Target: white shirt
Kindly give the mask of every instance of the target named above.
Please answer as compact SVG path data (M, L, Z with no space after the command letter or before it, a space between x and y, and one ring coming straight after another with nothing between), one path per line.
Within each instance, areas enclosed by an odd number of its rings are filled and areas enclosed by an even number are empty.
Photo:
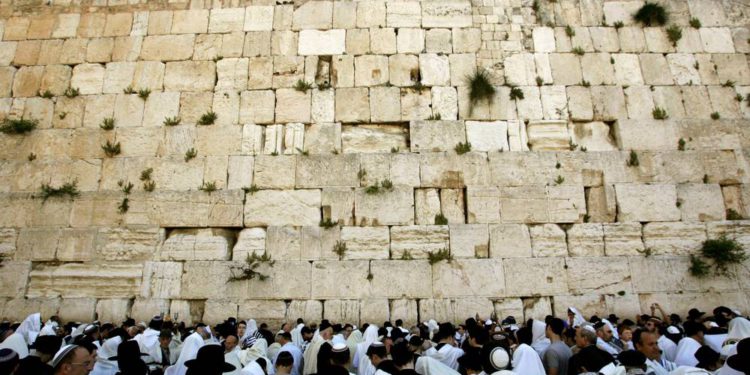
M457 370L459 366L457 361L460 357L464 355L464 351L462 349L454 347L448 344L444 344L437 352L438 355L434 357L447 366L454 370Z
M273 360L274 367L278 358L278 354L285 351L290 353L293 358L293 364L292 369L290 375L299 375L303 360L303 354L301 350L292 342L288 342L280 348Z
M657 343L658 346L662 352L662 357L668 361L674 362L677 350L677 344L666 336L663 335L658 338Z
M693 367L698 364L698 360L694 355L701 346L701 344L694 339L690 337L682 338L677 346L676 356L674 362L679 366L689 366Z

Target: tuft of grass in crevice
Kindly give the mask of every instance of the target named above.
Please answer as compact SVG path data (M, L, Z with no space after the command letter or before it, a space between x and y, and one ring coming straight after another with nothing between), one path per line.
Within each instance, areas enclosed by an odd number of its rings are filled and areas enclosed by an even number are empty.
M638 167L639 165L639 161L637 153L633 150L631 150L629 156L629 158L627 162L627 166L632 167Z
M105 144L101 146L102 149L107 157L113 157L120 154L121 152L121 146L120 142L113 143L108 140Z
M511 100L515 100L513 101L519 100L523 100L524 98L524 93L522 89L518 87L511 87L509 94L510 101Z
M168 117L164 119L163 124L165 126L175 126L180 124L181 120L181 118L176 116L174 117Z
M339 260L343 260L345 256L348 249L346 243L343 241L337 241L334 246L332 251L337 255Z
M567 25L565 28L565 32L567 36L571 38L575 36L576 35L575 30L571 27L573 26Z
M68 98L74 98L80 95L80 90L77 88L69 87L69 88L65 90L64 95L65 96Z
M659 120L664 120L669 118L668 114L664 108L659 107L655 107L652 111L652 115L654 119Z
M151 90L147 88L143 88L138 91L138 97L145 101L146 100L147 100L151 92Z
M217 182L211 181L207 181L209 182L203 182L203 184L198 189L209 194L218 190L216 183Z
M703 242L699 254L695 254L691 255L691 264L690 271L693 276L699 277L703 277L708 275L711 265L717 276L727 276L732 274L731 269L733 265L740 264L749 258L742 245L734 239L724 236L714 239L709 239Z
M696 29L698 29L702 27L701 21L698 18L692 17L689 22L690 26Z
M307 91L312 89L313 88L313 84L309 82L302 80L298 80L295 84L294 89L297 91L306 93Z
M679 26L675 25L668 26L665 31L666 31L669 40L672 42L673 46L677 47L677 43L682 37L682 30Z
M469 95L470 101L473 105L482 100L490 101L496 93L495 87L491 84L489 74L484 70L477 70L474 74L467 76L465 79L469 87Z
M187 162L193 159L198 155L197 150L194 149L196 148L191 148L187 150L184 158L185 162Z
M619 29L623 27L624 27L624 25L623 21L616 21L613 25L615 29Z
M665 8L661 4L653 3L647 1L633 16L634 20L640 23L644 26L661 26L665 25L668 19L668 14Z
M244 265L239 267L235 267L230 271L231 275L228 281L239 281L257 279L260 281L266 281L269 277L268 275L263 273L257 269L263 265L267 265L273 267L275 263L267 253L260 256L253 252L247 254ZM235 271L241 271L237 275Z
M43 92L39 91L39 96L46 99L51 99L55 96L54 95L50 90L46 90Z
M471 151L471 143L467 141L466 143L460 142L454 147L455 152L459 155L461 155L467 153Z
M50 198L67 196L72 199L81 195L77 188L77 180L72 180L74 181L65 183L59 187L55 187L49 184L42 184L40 188L41 191L40 196L43 200L45 202Z
M454 259L447 248L443 248L435 252L428 252L428 261L431 266L441 261L445 261L449 263Z
M251 195L260 190L257 186L257 185L254 184L248 187L247 186L242 188L242 189L245 193L246 194L251 194Z
M198 125L213 125L218 118L218 116L215 112L211 111L205 113L200 117L198 121Z
M712 114L711 112L711 116L710 114L712 120L719 120L721 117L719 113L720 112L713 112Z
M583 48L579 46L575 46L577 47L572 48L571 52L579 56L585 55L584 54L585 52Z
M123 93L126 94L130 95L132 94L136 94L136 92L133 88L132 85L130 85L123 89Z
M434 222L435 225L448 225L448 219L441 213L439 213L435 215Z
M115 125L115 119L111 117L103 119L101 125L100 123L100 128L104 130L110 130L114 129Z
M337 226L338 224L337 222L333 222L330 218L326 218L325 220L321 220L319 223L319 226L325 229L330 229Z
M30 132L35 129L38 125L38 120L30 120L22 118L20 119L11 119L5 118L0 125L0 133L9 134L24 134Z
M726 210L726 219L731 221L740 220L744 220L745 218L735 210L730 208Z

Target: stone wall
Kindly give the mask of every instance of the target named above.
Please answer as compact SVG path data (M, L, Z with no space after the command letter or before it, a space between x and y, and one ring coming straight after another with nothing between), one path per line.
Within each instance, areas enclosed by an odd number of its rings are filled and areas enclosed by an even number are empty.
M234 314L272 322L295 318L367 321L435 319L459 321L474 313L541 317L576 305L587 314L646 312L653 301L683 315L689 307L709 308L721 303L747 311L750 303L748 263L731 277L696 279L688 274L688 259L706 239L726 234L750 247L750 221L727 221L727 210L750 216L750 189L746 156L750 147L749 7L731 0L660 0L670 11L670 24L682 26L682 38L673 45L662 27L640 27L629 17L644 2L591 0L379 1L54 1L3 1L0 13L0 117L38 119L39 127L26 135L0 135L0 252L5 255L0 281L0 316L19 319L31 312L60 313L64 319L144 319L159 312L178 314L181 320L215 322ZM248 254L269 254L276 263L260 265L268 280L230 281ZM498 91L492 100L470 103L466 75L485 70ZM76 180L80 197L40 199L41 184L57 186ZM429 264L428 254L448 249L455 260ZM102 150L104 142L120 143L121 153L110 157ZM147 191L139 177L150 168L155 190ZM218 116L213 125L197 124L210 110ZM669 118L655 121L652 109L664 108ZM471 152L458 155L455 146L471 142ZM510 100L511 87L519 87L524 99ZM294 89L300 80L313 85L308 91ZM112 131L99 127L108 118L115 119ZM347 249L341 258L332 250L343 242ZM702 28L687 26L691 17L700 18ZM438 213L446 217L448 225L435 225ZM325 219L339 224L331 229L319 225ZM135 185L128 196L121 189L129 182ZM69 88L79 89L79 96L64 95ZM373 194L373 185L393 184ZM129 209L117 210L127 196Z

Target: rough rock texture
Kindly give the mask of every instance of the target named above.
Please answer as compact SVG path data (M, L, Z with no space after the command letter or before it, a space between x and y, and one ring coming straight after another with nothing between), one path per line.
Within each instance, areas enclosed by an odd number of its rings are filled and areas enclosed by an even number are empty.
M25 134L0 133L0 315L15 321L36 310L65 319L115 321L131 316L140 320L164 312L187 322L216 323L230 315L276 324L301 317L313 323L323 318L358 323L402 318L408 324L429 319L462 321L476 313L542 318L574 304L587 315L611 313L626 317L646 311L654 301L683 316L688 307L711 308L720 303L746 311L750 304L746 269L731 277L693 278L686 269L704 241L724 235L750 247L750 190L748 183L750 64L750 14L730 1L666 1L671 23L682 27L682 39L672 44L664 27L642 27L631 19L643 1L567 0L554 2L510 1L172 1L164 2L7 0L0 9L0 120L35 119L37 128ZM470 77L485 72L496 93L472 102ZM269 279L234 280L251 256L271 256L255 270ZM42 185L57 188L74 181L79 195L43 198ZM701 29L686 27L693 16L701 20ZM107 142L120 152L103 152ZM434 259L439 251L453 259Z

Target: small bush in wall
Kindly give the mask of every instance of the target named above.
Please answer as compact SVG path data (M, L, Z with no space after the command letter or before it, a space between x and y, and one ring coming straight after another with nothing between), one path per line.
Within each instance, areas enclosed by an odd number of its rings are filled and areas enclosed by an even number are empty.
M448 225L448 220L442 213L438 213L435 217L434 222L435 225Z
M454 149L458 155L461 155L467 153L471 151L471 144L470 142L462 143L464 142L459 142L455 147Z
M734 265L739 264L746 260L748 257L743 248L736 240L723 236L716 239L711 239L704 241L700 250L699 254L692 254L690 260L691 264L689 269L691 274L696 277L706 277L712 267L717 276L725 276L731 274L730 268Z
M41 191L40 197L45 201L50 198L67 196L72 199L80 195L80 193L77 188L77 180L73 180L72 182L65 183L59 187L55 187L48 184L42 184L40 189Z
M111 157L113 157L120 154L121 152L121 147L120 142L113 143L109 141L108 141L103 145L101 146L103 151L105 152L106 156Z
M676 25L670 25L666 30L668 38L672 43L674 47L675 46L676 46L678 41L682 38L682 31L680 27Z
M213 125L219 116L214 112L210 111L204 114L199 118L198 125Z
M490 101L494 96L496 92L495 87L491 84L489 74L483 70L477 70L474 74L466 77L469 88L469 95L471 103L474 104L482 100Z
M509 93L509 96L511 100L523 100L524 98L524 93L522 89L518 87L512 87Z
M445 261L450 263L454 259L450 253L449 249L443 248L438 251L434 252L428 252L428 261L431 266L441 261Z
M0 133L11 134L24 134L30 132L35 129L38 125L38 120L18 119L9 119L5 118L0 125Z
M668 114L667 114L666 110L660 107L655 107L652 111L652 115L654 119L660 120L664 120L668 118Z
M275 263L270 256L265 253L260 256L255 253L248 253L243 266L233 269L229 281L237 281L257 279L261 281L265 281L270 277L266 274L262 273L257 269L262 265L266 265L273 267ZM239 273L235 272L239 270Z
M702 27L701 21L698 18L692 17L689 22L690 26L696 29L698 29Z
M633 18L644 26L662 26L667 23L668 17L668 13L662 5L655 3L646 2L635 14Z

